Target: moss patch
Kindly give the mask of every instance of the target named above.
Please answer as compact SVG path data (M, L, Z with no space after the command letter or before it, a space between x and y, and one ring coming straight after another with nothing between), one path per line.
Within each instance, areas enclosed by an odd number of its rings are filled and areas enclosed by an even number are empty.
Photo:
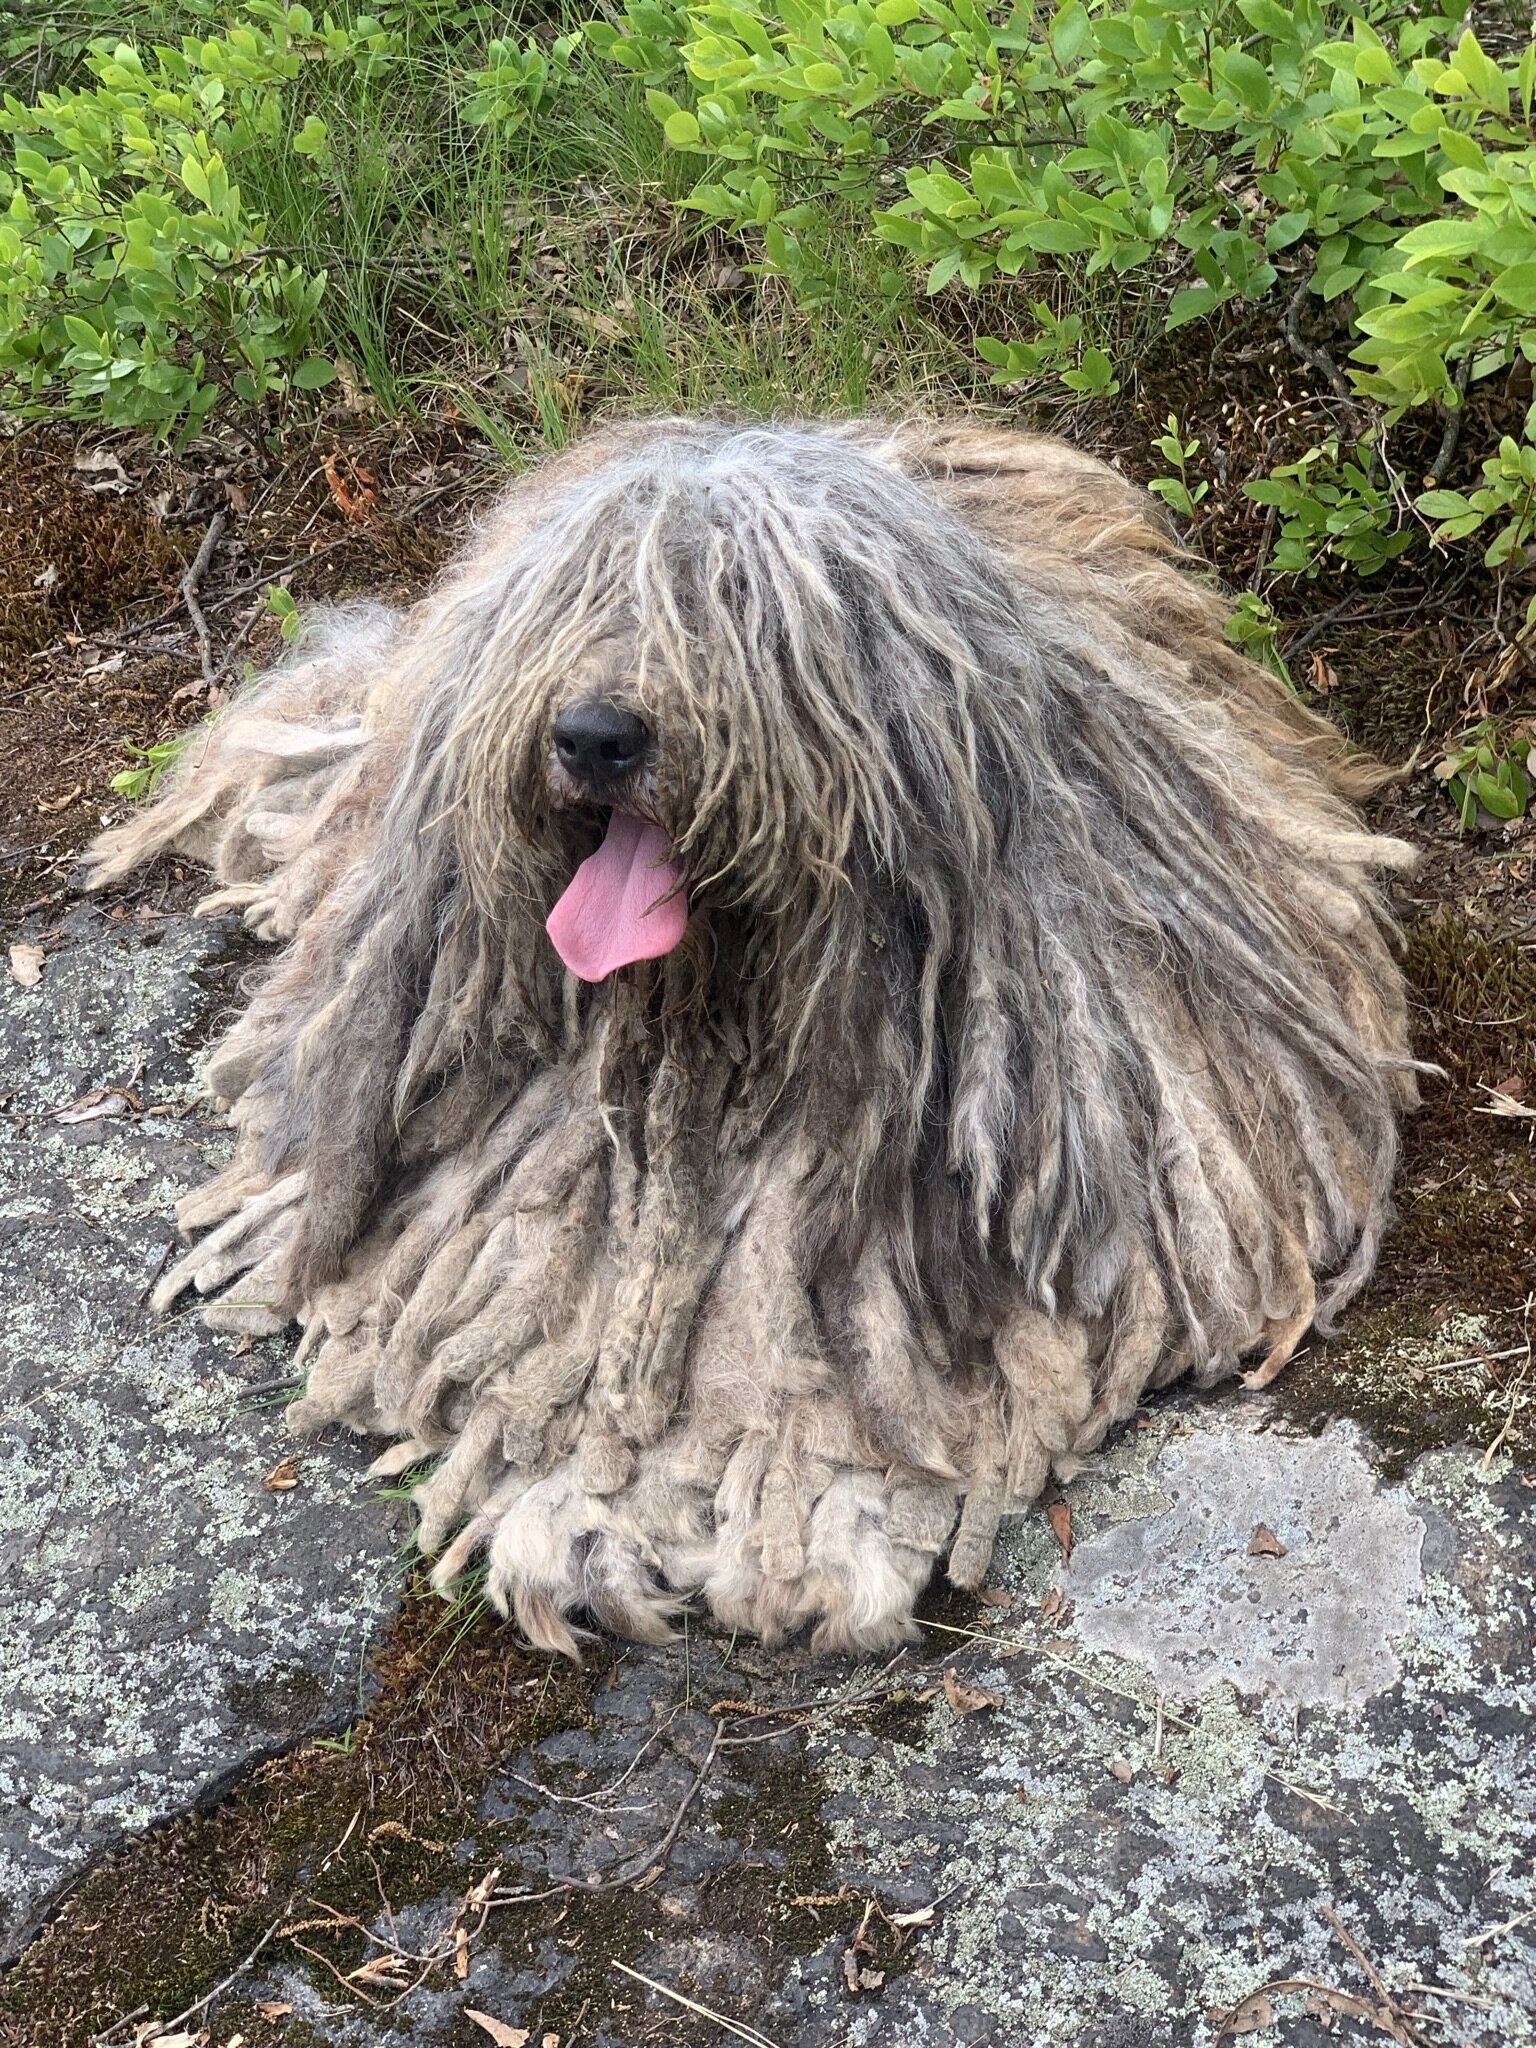
M0 2042L7 2048L75 2048L126 2012L172 2016L238 1965L272 1923L316 1917L306 1900L370 1921L379 1911L380 1889L396 1908L464 1888L479 1875L453 1853L486 1776L503 1755L584 1718L594 1674L553 1667L516 1649L507 1632L482 1615L467 1622L434 1599L408 1599L376 1662L383 1703L338 1741L322 1741L259 1767L222 1807L165 1825L92 1871L0 1987ZM363 1959L361 1938L309 1929L302 1942L345 1972ZM280 2038L252 2007L245 2031L252 2048ZM266 1954L277 1961L285 1946L274 1940Z
M1372 1282L1333 1343L1315 1344L1276 1383L1274 1395L1288 1418L1313 1428L1344 1414L1366 1423L1398 1474L1421 1452L1456 1441L1484 1448L1502 1435L1502 1449L1519 1460L1536 1458L1536 1376L1525 1345L1536 1217L1536 1150L1530 1122L1488 1115L1485 1089L1516 1079L1536 1085L1536 958L1512 939L1489 936L1467 916L1442 907L1408 925L1405 933L1419 1054L1445 1068L1445 1078L1425 1078L1422 1110L1406 1121L1394 1223Z
M162 589L173 593L181 562L158 522L135 499L90 491L72 465L73 450L66 441L33 434L0 445L0 672L69 631L82 632L110 620L135 601Z

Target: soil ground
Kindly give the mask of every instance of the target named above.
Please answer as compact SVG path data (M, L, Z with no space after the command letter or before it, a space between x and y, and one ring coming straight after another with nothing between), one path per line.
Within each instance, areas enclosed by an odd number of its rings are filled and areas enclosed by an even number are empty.
M625 1653L603 1650L581 1674L528 1659L490 1616L408 1597L374 1658L379 1701L346 1737L263 1762L221 1805L151 1832L93 1870L0 1986L3 2048L72 2048L133 2042L135 2018L165 2020L239 1970L206 2035L221 2048L375 2039L405 1980L359 1969L361 1926L473 1888L462 1845L496 1838L485 1807L490 1780L530 1755L570 1767L565 1796L585 1800L579 1732L603 1728L609 1693L633 1682ZM1470 709L1512 708L1519 673L1492 674L1486 612L1362 586L1320 593L1315 614L1288 627L1325 706L1364 745L1419 767L1377 801L1375 823L1414 840L1424 859L1398 890L1420 1055L1438 1067L1406 1132L1397 1221L1371 1289L1333 1342L1312 1344L1274 1389L1279 1420L1307 1433L1349 1418L1368 1432L1388 1479L1455 1445L1496 1454L1512 1485L1536 1459L1536 1376L1530 1347L1536 1202L1536 1104L1536 824L1464 838L1427 771L1438 735ZM321 447L273 472L255 452L224 444L177 457L38 433L0 453L0 880L9 932L50 949L75 898L71 874L79 847L125 805L111 778L220 700L247 662L275 656L281 637L264 588L279 579L299 598L413 595L438 566L497 469L472 438L443 430L416 441L377 434ZM728 1999L734 1946L762 1935L779 1960L807 1955L849 1916L827 1835L826 1788L800 1750L773 1743L742 1754L708 1828L682 1827L677 1854L711 1834L729 1842L727 1862L692 1876L719 1965L711 2007ZM665 1942L667 1889L640 1873L605 1893L558 1892L497 1949L503 1991L523 1967L540 2039L698 2040L700 2022L609 1968ZM762 1702L818 1713L824 1680L797 1661L700 1644L699 1697L745 1696L738 1734ZM919 1936L894 1924L900 1893L889 1886L847 1950L870 2023L846 2039L883 2039L860 1969L900 1978ZM885 1747L929 1721L933 1676L880 1689L840 1724ZM109 917L181 908L196 882L172 865L107 906ZM194 592L211 631L206 663L179 587L214 516L223 535ZM945 1657L948 1629L988 1629L986 1608L937 1599L926 1654ZM299 1975L358 2021L350 2035L300 2013ZM1230 570L1229 530L1214 513L1197 539ZM688 1722L662 1746L680 1771L700 1730ZM420 2039L498 2039L457 2021ZM454 1992L453 1958L431 1975L431 1996ZM1156 2029L1082 2039L1161 2042ZM242 1968L271 1925L259 1967ZM469 1956L476 1913L459 1918ZM1024 1570L1031 1599L1053 1597ZM957 2031L953 2039L1034 2037ZM697 1707L689 1666L684 1711Z

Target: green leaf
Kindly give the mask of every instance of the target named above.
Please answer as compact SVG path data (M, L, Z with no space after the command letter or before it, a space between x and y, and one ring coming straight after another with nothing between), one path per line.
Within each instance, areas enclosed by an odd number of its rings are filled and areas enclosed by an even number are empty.
M314 356L302 361L293 373L292 381L296 389L304 391L315 391L323 388L334 382L338 374L335 365L324 357Z
M1239 0L1239 10L1252 27L1261 33L1283 42L1289 42L1297 31L1294 17L1274 0Z
M1471 504L1463 494L1448 490L1431 490L1420 495L1415 502L1417 510L1427 517L1437 520L1462 517L1473 511Z
M926 290L930 296L937 294L958 273L965 254L964 248L953 248L940 256L930 269L926 283Z
M181 168L182 181L190 192L206 206L210 203L210 189L207 174L201 162L189 154L183 157Z
M891 211L883 211L872 215L873 225L882 237L902 247L916 251L923 248L927 240L927 232L922 223L908 216Z
M1204 316L1221 303L1224 295L1207 285L1184 288L1174 293L1166 320L1166 329L1170 332L1196 318Z
M1522 313L1536 313L1536 261L1513 265L1492 280L1493 290L1501 301Z
M1279 215L1265 231L1264 242L1266 251L1272 252L1289 247L1306 234L1312 224L1311 216L1306 212L1292 211Z
M1364 45L1357 50L1354 68L1355 77L1362 85L1391 86L1397 82L1397 71L1388 52L1380 46Z
M77 348L95 353L102 349L103 337L97 328L78 315L66 313L63 317L63 325L66 333Z
M1440 129L1438 139L1441 149L1454 165L1461 169L1479 171L1486 169L1486 160L1482 151L1471 137L1447 125Z
M668 144L681 149L695 148L702 138L698 121L693 112L680 108L667 116L663 126L663 131Z
M877 20L868 28L864 40L864 54L872 72L884 84L894 76L896 68L896 54L894 44L887 28Z
M1508 86L1498 65L1486 55L1474 34L1468 29L1462 36L1456 50L1455 67L1473 94L1502 113L1508 113L1509 97Z
M1119 389L1110 360L1103 351L1091 347L1084 350L1080 369L1061 372L1061 380L1068 388L1085 394L1108 395Z
M1396 248L1411 259L1471 253L1481 247L1491 231L1494 222L1483 217L1439 219L1425 222L1410 229L1398 238Z
M1086 230L1066 221L1058 219L1047 219L1019 225L1010 237L1038 253L1060 254L1079 253L1094 247L1096 238Z
M1485 772L1479 772L1472 781L1479 802L1493 817L1506 821L1520 816L1520 802L1514 791L1500 783L1495 777Z
M1262 112L1268 108L1274 95L1272 80L1269 70L1255 58L1243 51L1225 52L1218 61L1218 73L1230 82L1240 101L1250 112Z

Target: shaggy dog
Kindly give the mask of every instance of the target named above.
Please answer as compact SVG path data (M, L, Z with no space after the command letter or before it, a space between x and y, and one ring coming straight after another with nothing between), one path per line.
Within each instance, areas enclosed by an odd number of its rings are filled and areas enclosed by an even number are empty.
M185 1230L209 1229L155 1297L195 1285L216 1328L257 1333L302 1323L300 1431L336 1422L402 1439L378 1469L437 1462L414 1496L441 1584L485 1552L490 1595L537 1645L576 1654L575 1613L650 1640L698 1593L723 1625L861 1651L899 1641L937 1557L961 1586L981 1583L1000 1518L1085 1454L1151 1385L1218 1378L1255 1353L1260 1383L1362 1286L1384 1228L1399 1109L1414 1097L1402 985L1371 873L1411 857L1363 828L1348 802L1380 777L1222 638L1220 600L1185 573L1149 501L1104 465L1053 440L943 426L758 427L669 420L597 435L517 484L437 589L408 613L343 609L190 741L160 802L95 849L98 882L171 845L211 864L226 908L285 949L206 1070L238 1133L233 1165L180 1209Z

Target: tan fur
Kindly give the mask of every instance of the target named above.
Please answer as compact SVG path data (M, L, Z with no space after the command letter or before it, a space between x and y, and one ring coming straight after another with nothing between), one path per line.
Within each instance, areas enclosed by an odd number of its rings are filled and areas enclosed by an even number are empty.
M221 908L287 948L206 1072L238 1131L234 1166L182 1208L183 1226L209 1230L156 1293L230 1290L209 1319L248 1332L302 1322L309 1381L294 1426L347 1425L404 1439L379 1469L438 1458L417 1499L444 1584L483 1551L492 1595L537 1644L575 1654L574 1613L653 1639L696 1592L723 1624L861 1650L899 1639L936 1557L966 1586L982 1582L1000 1516L1070 1470L1151 1386L1189 1369L1210 1380L1256 1352L1260 1384L1369 1271L1385 1212L1394 1109L1414 1099L1403 992L1370 871L1408 859L1347 810L1387 775L1223 640L1224 602L1182 559L1153 503L1106 466L1058 441L954 425L850 423L812 435L664 422L598 433L516 485L439 588L410 613L340 612L190 741L158 804L98 843L98 883L173 845L211 865ZM650 806L685 859L694 911L678 952L586 991L560 973L539 926L584 844L549 759L548 722L565 695L623 689L662 738ZM889 517L895 560L869 559L838 465L863 518ZM973 577L991 626L946 611L952 580ZM883 605L886 654L863 668L858 633ZM886 697L911 641L910 728ZM666 552L693 519L718 565Z

